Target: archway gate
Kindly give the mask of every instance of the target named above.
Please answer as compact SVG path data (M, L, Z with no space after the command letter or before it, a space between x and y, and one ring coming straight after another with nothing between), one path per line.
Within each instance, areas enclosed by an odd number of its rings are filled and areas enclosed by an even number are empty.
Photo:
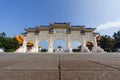
M85 28L85 26L71 26L70 23L51 23L50 25L46 26L37 26L34 28L27 28L24 30L28 33L24 34L24 39L23 46L18 49L17 52L26 52L26 44L28 41L32 41L34 44L34 46L33 46L31 51L30 52L38 53L38 45L40 41L45 40L48 42L48 51L49 53L53 53L53 44L56 39L61 39L65 41L67 46L68 51L71 52L72 52L72 48L71 45L72 41L75 41L76 40L80 42L81 44L81 51L84 52L90 52L90 51L86 45L87 42L91 42L93 43L93 47L91 51L94 52L100 51L98 52L104 51L99 47L97 46L96 35L96 34L92 32L96 29L94 28Z

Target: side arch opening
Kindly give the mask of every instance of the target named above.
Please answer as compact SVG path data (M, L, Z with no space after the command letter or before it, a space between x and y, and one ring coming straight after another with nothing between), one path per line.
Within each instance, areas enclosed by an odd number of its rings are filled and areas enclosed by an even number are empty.
M91 52L93 48L93 46L94 46L92 42L87 42L86 45Z
M32 41L28 41L26 45L27 47L27 52L29 52L33 49L32 48L34 45Z
M43 40L39 42L38 48L38 52L48 52L48 42L45 40Z
M74 42L73 40L71 45L72 49L72 52L81 52L81 47L82 47L80 42L76 40Z

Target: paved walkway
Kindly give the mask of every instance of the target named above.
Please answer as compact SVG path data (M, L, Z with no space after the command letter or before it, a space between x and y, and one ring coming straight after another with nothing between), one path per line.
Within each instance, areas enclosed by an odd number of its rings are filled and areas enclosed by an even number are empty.
M120 80L120 54L118 53L112 53L100 54L94 53L86 54L82 53L78 54L57 54L30 54L28 53L24 54L20 53L22 54L15 53L17 54L10 53L8 54L4 53L0 53L0 80Z

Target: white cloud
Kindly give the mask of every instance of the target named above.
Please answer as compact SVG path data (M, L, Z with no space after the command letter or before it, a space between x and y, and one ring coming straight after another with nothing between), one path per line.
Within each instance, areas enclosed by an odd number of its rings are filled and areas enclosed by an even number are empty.
M95 27L98 28L94 31L100 32L98 31L105 30L116 28L120 28L120 21L114 21L112 22L108 22L104 24L100 24L100 25Z

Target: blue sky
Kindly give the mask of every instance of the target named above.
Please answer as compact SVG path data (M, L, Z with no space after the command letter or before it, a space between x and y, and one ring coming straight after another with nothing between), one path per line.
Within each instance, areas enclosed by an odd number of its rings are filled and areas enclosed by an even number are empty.
M47 25L52 22L71 22L71 25L86 25L86 27L95 27L97 28L96 32L100 32L103 35L112 35L112 34L120 29L120 0L0 0L0 32L6 32L7 36L13 37L16 33L18 35L23 32L24 32L24 28L35 27L33 26L42 25Z
M102 24L105 25L110 22L114 23L117 22L115 21L120 22L120 4L119 6L120 0L0 0L0 32L6 32L7 36L14 36L15 34L19 34L23 32L24 32L24 30L23 28L33 27L37 25L47 25L51 22L71 22L72 25L86 25L86 27L98 27ZM120 29L119 23L118 27L114 27L106 29L102 29L96 31L99 32L102 34L112 35L114 31L116 31ZM107 27L109 27L108 25Z

